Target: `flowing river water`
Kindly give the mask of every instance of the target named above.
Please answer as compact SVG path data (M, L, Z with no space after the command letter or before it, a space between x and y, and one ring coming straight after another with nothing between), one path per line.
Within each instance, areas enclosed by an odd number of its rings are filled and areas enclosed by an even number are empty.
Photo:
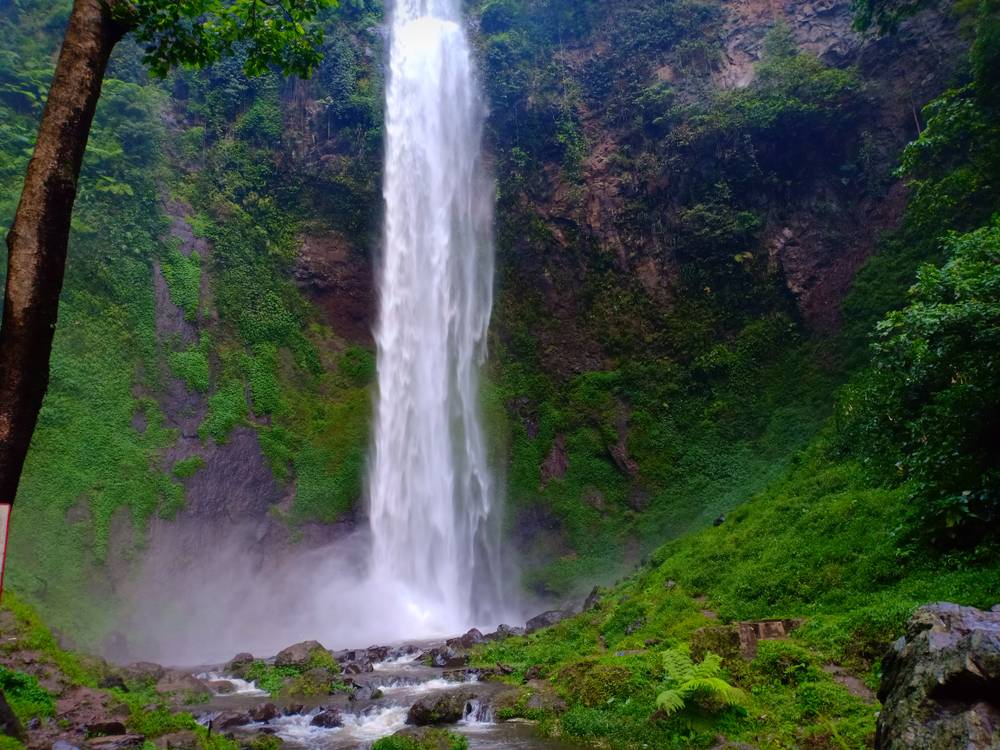
M277 716L268 720L215 730L246 737L262 734L274 734L285 742L285 748L307 750L361 750L369 747L378 739L404 729L410 707L419 700L432 702L448 694L458 696L464 718L446 728L468 737L471 750L576 750L579 745L541 737L533 723L520 721L500 722L495 719L492 700L510 686L496 682L481 682L472 678L456 681L456 672L424 665L419 657L423 649L413 649L372 665L370 671L350 676L356 687L353 695L324 696L311 700L298 699L287 705L276 701ZM201 723L224 722L225 717L268 705L272 699L255 685L218 671L205 671L197 676L215 686L226 685L226 693L216 693L210 702L198 708ZM339 713L341 726L325 727L314 724L315 717L332 708Z

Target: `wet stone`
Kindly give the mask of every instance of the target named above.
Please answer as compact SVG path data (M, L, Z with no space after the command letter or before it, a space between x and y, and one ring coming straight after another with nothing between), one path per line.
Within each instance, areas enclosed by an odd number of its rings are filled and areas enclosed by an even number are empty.
M340 711L335 708L327 708L315 716L311 721L311 725L324 728L335 728L343 726L343 719Z
M265 723L277 718L279 714L277 707L272 703L265 703L251 709L249 713L250 717L256 722Z

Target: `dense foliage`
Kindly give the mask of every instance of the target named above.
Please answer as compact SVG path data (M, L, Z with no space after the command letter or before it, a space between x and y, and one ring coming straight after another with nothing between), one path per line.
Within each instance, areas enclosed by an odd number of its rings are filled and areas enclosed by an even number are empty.
M1000 218L991 225L964 235L953 235L945 242L949 259L941 268L929 264L920 270L907 307L889 314L877 327L873 349L873 367L846 392L840 407L846 440L856 443L867 460L887 473L912 481L916 527L925 529L942 541L973 544L994 533L1000 520L1000 468L995 447L1000 443L1000 370L996 357L1000 346Z
M273 2L258 0L187 0L183 2L164 2L160 0L134 0L126 4L112 5L113 11L134 28L133 33L145 47L144 61L156 74L165 75L172 66L179 64L206 66L232 55L238 49L245 54L245 70L250 75L263 74L275 65L288 73L308 76L321 58L319 50L323 36L320 27L305 28L321 10L335 4L337 0L277 0Z
M913 189L902 225L860 281L853 300L870 291L875 278L886 287L880 295L869 295L865 304L908 296L876 325L871 350L872 363L844 393L839 407L843 442L889 482L906 482L914 502L907 530L948 545L973 545L995 534L1000 502L997 485L998 378L994 354L1000 329L1000 287L997 214L1000 204L995 177L1000 169L1000 129L996 120L998 68L983 63L1000 55L1000 17L993 1L980 4L971 56L972 80L962 87L945 93L926 108L927 128L904 152L900 172L910 180ZM919 261L925 261L908 293L900 282L886 284L887 277L911 274Z

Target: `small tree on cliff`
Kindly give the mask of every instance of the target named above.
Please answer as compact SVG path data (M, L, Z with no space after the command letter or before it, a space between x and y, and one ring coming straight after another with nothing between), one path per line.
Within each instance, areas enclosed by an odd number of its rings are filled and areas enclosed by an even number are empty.
M163 76L174 65L206 66L240 49L246 52L245 72L254 76L274 67L287 74L308 76L318 62L322 31L310 25L319 11L337 0L73 0L72 10L16 214L7 238L8 272L0 338L0 503L12 503L49 379L49 362L66 260L70 224L80 170L108 61L117 42L130 33L145 47L145 62L154 74Z

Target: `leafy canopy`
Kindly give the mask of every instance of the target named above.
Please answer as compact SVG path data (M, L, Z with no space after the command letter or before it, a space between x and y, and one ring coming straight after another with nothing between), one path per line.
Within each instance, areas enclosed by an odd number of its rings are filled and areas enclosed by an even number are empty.
M114 5L115 12L133 31L136 38L145 48L144 61L155 75L165 76L172 67L179 65L203 67L240 52L245 53L244 70L250 76L260 75L275 66L285 74L309 77L321 59L322 29L314 23L320 11L336 5L336 0L133 0Z

